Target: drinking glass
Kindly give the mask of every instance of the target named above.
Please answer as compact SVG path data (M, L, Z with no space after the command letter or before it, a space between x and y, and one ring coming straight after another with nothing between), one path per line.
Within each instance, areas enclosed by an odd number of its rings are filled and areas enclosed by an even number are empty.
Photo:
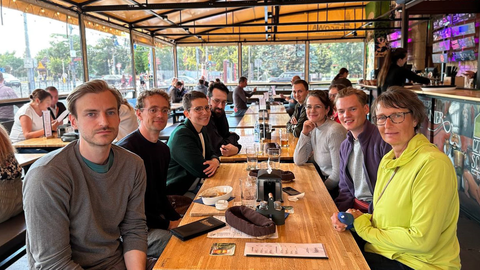
M247 170L254 170L257 168L257 164L258 160L257 152L254 146L248 146L250 147L246 147L247 165Z
M258 156L262 156L266 154L265 151L265 143L261 142L257 143L255 143L255 147L257 155Z
M273 169L280 169L280 159L281 149L277 148L269 148L267 152L268 156L268 160L269 166Z
M287 135L286 129L280 129L279 131L280 143L281 147L289 147L289 140L288 133Z
M257 178L252 176L247 176L247 178L241 179L240 178L240 183L241 195L242 205L246 206L250 208L254 209L256 205L257 193Z

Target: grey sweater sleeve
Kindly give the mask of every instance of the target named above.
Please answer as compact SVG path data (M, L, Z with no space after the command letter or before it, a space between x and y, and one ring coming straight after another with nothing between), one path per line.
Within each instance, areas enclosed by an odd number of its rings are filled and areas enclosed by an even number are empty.
M311 133L308 135L301 133L296 146L294 153L294 163L297 165L302 165L306 163L310 157L312 153L313 149L311 141Z
M82 269L79 265L72 260L72 252L70 244L69 221L69 193L71 188L66 181L63 181L59 173L44 166L31 168L25 179L23 190L23 195L24 211L30 214L26 215L27 241L27 248L34 260L36 268L47 269Z
M325 183L326 186L329 190L337 187L340 179L339 175L340 163L340 149L341 143L345 140L346 136L346 130L342 126L338 125L334 125L331 127L332 131L329 135L327 140L328 144L328 148L330 153L330 157L332 162L332 172L329 176Z
M147 232L144 203L144 199L146 188L146 174L143 162L141 166L137 166L136 178L135 180L133 189L128 199L129 202L126 211L124 218L120 226L120 233L123 239L123 254L131 250L139 250L147 253L147 245L146 240Z

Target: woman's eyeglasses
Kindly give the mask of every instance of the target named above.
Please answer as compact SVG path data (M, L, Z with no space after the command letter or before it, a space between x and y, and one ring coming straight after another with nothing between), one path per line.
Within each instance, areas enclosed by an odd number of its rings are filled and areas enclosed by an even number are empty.
M402 123L405 119L405 115L407 114L410 114L412 112L397 112L399 113L394 113L388 116L382 115L374 117L373 118L374 122L379 126L381 126L385 125L387 118L389 118L393 124L398 124Z
M192 108L191 109L198 113L202 113L200 112L204 111L208 112L210 110L210 106L208 105L204 106L199 106Z
M314 110L312 109L318 110L324 108L324 106L320 105L313 105L315 106L311 105L306 105L306 110Z

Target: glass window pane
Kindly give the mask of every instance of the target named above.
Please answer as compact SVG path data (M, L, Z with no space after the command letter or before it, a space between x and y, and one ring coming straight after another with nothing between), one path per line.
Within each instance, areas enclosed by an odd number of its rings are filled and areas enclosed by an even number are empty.
M158 45L155 49L156 51L155 56L156 54L157 76L157 87L162 88L167 88L170 84L171 80L174 76L174 66L173 47L166 45Z
M249 82L289 83L289 84L293 76L297 75L304 79L305 56L305 44L282 44L278 45L246 45L242 46L242 70L241 75L247 77Z
M237 81L238 59L238 46L197 46L195 47L177 47L178 61L178 76L180 80L183 80L186 85L194 86L194 85L198 84L198 79L203 75L207 81L214 81L218 78L222 83L231 83Z
M109 84L119 88L126 87L131 84L132 66L129 36L129 34L118 30L111 30L111 33L108 33L87 28L86 31L87 55L89 72L89 79L103 79Z
M330 83L337 74L341 68L345 67L349 72L348 79L354 83L359 79L363 77L364 59L364 46L363 42L345 42L341 43L320 43L310 44L309 75L310 82L323 82Z
M0 71L6 73L9 78L8 84L14 89L18 97L28 97L33 90L53 85L62 93L70 92L75 87L83 82L83 66L79 35L79 28L76 24L76 19L72 18L66 22L26 13L16 10L3 8L3 24L0 24L0 31L3 37L10 37L7 42L0 42ZM58 18L65 18L63 14L57 13Z
M143 90L150 89L154 88L153 79L153 47L136 44L134 47L135 62L136 78L136 83L137 89Z

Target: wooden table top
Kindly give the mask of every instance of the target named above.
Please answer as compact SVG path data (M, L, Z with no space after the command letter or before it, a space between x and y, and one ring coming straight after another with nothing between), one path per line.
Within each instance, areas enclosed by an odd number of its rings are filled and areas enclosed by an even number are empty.
M262 94L254 94L256 95L251 95L253 96L246 98L248 99L252 99L256 100L263 99L264 97L264 95ZM276 99L281 99L280 95L274 95L273 98Z
M271 114L269 115L269 119L265 120L266 123L271 123L273 128L285 128L287 123L290 119L290 116L286 113L277 113L275 114ZM245 114L239 123L238 122L237 128L254 128L255 122L257 119L257 115L255 114ZM261 123L264 120L260 120Z
M171 103L171 110L175 110L179 109L183 107L183 104L181 103Z
M307 164L303 166L297 166L291 163L281 163L281 169L292 171L296 177L295 182L284 184L305 193L305 197L296 202L290 202L284 193L284 205L294 206L294 213L289 215L284 226L277 226L279 238L275 239L227 239L207 238L206 234L184 242L173 236L155 265L154 269L215 269L230 270L257 269L261 270L274 269L370 269L350 232L339 233L334 230L331 223L330 216L338 210L312 164ZM244 250L246 242L265 243L323 243L329 259L286 258L274 257L244 257ZM234 187L233 193L235 197L234 201L240 201L239 178L247 178L247 172L243 164L222 164L217 171L215 176L206 180L201 190L220 185L229 185ZM213 243L237 243L234 256L212 256L208 254ZM187 224L202 218L190 216L192 205L180 224Z
M239 154L233 156L227 157L221 156L219 160L223 163L240 162L246 162L246 156L245 149L250 146L255 146L254 135L254 129L249 129L242 128L234 130L240 137L239 144L242 145L242 149ZM298 138L295 138L292 133L288 133L289 143L289 147L281 147L281 160L288 161L293 161L293 157ZM272 134L272 140L264 140L265 143L272 142L278 143L280 145L279 131L277 128ZM267 160L268 158L265 152L264 155L258 157L258 160Z
M17 148L61 148L69 144L69 142L64 142L59 138L56 137L56 133L54 133L54 137L52 138L41 137L39 138L34 138L14 143L13 142L13 146Z
M15 156L20 166L24 166L29 165L33 163L41 157L45 155L46 154L40 153L42 154L24 154L16 153Z
M282 114L287 113L284 105L271 105L269 111L268 109L269 114ZM254 112L251 108L250 106L245 114L254 114L259 112Z

